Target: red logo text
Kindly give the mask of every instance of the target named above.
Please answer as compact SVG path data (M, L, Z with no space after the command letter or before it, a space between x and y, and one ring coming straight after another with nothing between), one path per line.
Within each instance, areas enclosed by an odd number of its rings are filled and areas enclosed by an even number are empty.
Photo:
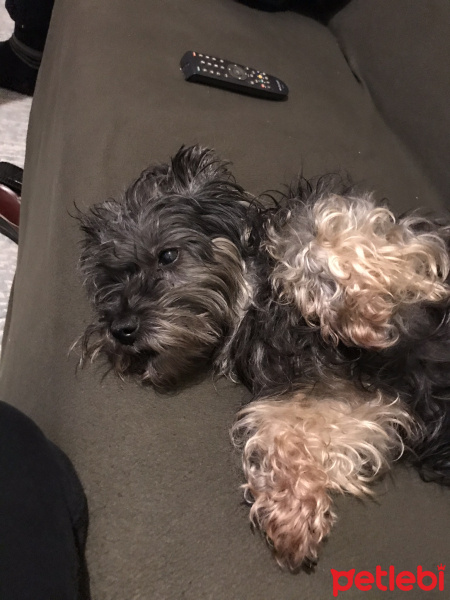
M410 591L416 587L424 591L429 591L437 588L440 592L444 590L444 579L445 565L437 565L437 573L424 569L419 565L416 572L406 571L401 571L396 573L394 565L389 566L388 570L384 570L378 565L375 570L375 575L369 571L360 571L357 574L355 568L348 571L338 571L331 568L331 572L333 579L333 596L337 597L340 592L345 592L354 586L361 591L368 591L375 587L382 591L393 590L398 589L404 591Z

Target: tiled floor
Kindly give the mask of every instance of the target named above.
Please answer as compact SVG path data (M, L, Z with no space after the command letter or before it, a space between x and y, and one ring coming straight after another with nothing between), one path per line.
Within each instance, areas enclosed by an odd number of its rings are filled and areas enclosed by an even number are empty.
M26 135L31 104L32 99L0 88L0 160L11 162L19 166L23 166L25 154ZM0 40L2 41L9 38L13 29L13 24L4 6L4 2L0 2Z
M6 161L23 167L25 155L26 135L31 104L31 98L10 92L0 88L0 161ZM0 235L0 340L2 336L11 283L14 276L17 254L17 245L4 236ZM13 29L13 25L4 7L4 2L0 2L0 41L8 39Z

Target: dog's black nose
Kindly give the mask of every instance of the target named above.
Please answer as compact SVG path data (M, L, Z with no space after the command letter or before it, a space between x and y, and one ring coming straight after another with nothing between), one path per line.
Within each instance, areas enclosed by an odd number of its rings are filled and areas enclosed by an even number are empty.
M139 327L139 319L133 315L119 320L114 321L110 326L110 330L113 336L121 343L127 345L133 344L136 339L137 334Z

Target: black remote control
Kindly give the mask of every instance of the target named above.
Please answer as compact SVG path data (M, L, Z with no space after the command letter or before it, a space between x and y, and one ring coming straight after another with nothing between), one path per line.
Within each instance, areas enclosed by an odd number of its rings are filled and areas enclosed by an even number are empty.
M230 61L194 51L188 51L182 57L180 64L186 80L223 88L233 91L273 100L285 100L289 92L287 85L278 78L253 68L237 64Z

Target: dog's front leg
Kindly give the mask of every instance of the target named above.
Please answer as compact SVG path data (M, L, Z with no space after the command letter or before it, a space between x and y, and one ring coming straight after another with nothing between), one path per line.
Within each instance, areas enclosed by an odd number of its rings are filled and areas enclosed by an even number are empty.
M350 384L340 382L334 390L319 387L308 390L298 391L287 397L256 400L241 412L232 430L233 443L241 450L246 482L243 486L246 498L252 503L250 514L251 521L267 535L278 562L293 571L303 564L316 562L321 541L329 534L336 517L332 509L332 493L348 493L359 496L371 494L370 484L390 467L391 462L403 453L403 437L412 435L411 419L398 400L383 397L381 393L358 391Z

